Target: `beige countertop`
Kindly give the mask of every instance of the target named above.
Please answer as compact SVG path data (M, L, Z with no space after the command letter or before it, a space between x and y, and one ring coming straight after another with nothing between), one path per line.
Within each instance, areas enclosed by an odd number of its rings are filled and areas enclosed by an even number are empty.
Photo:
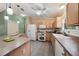
M54 34L53 32L54 37L58 40L56 41L59 41L59 44L60 42L62 46L73 56L79 56L79 38L75 37L68 37L61 34Z
M30 39L25 36L20 37L17 35L18 36L14 36L12 37L16 40L9 42L5 42L3 41L4 37L0 37L0 56L6 55L7 54L13 50L19 47L25 43L27 43L29 40Z

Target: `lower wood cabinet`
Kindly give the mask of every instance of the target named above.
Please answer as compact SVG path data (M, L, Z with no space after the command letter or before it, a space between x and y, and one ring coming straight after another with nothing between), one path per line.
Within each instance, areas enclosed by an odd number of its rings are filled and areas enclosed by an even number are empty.
M53 53L55 57L55 39L53 35L51 33L51 42L53 50Z
M63 56L64 54L64 49L55 38L55 56Z
M49 42L51 42L51 33L50 32L46 32L46 40Z
M54 50L53 49L54 56L71 56L67 50L60 44L62 43L58 43L60 42L51 34L52 35L51 38L52 47Z
M31 55L31 51L30 44L29 42L24 44L23 45L16 49L6 55L7 56L30 56Z

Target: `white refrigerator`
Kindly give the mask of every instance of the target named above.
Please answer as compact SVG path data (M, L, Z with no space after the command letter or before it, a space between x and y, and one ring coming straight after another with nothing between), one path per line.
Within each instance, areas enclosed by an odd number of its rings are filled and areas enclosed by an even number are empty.
M31 40L36 40L36 36L37 28L35 24L28 24L27 27L27 35L30 39Z

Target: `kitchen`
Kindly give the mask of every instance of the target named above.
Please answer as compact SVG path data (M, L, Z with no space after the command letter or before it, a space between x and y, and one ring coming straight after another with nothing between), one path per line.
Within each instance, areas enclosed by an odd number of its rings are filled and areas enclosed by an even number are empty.
M79 56L79 39L78 41L79 37L79 16L78 18L79 14L79 3L0 3L0 56Z

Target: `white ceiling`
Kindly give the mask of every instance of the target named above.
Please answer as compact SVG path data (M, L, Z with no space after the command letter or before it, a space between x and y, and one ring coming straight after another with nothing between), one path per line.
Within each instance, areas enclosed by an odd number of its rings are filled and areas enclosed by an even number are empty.
M0 12L2 12L5 8L6 10L6 4L2 3L0 3Z
M36 8L36 6L37 6L41 8L43 8L42 3L34 3L36 4L32 3L12 3L11 6L15 14L19 14L18 15L22 13L27 15L36 16L37 16L35 11L30 7L32 7ZM63 9L60 9L61 5L63 5L63 3L45 3L46 10L44 14L43 13L42 18L43 16L48 17L53 17L54 19L54 17L62 15L64 11L64 7ZM6 10L6 4L4 3L0 3L0 12L4 10L5 8ZM21 11L21 8L25 9L23 10L25 11ZM17 7L17 5L20 5L20 7Z

